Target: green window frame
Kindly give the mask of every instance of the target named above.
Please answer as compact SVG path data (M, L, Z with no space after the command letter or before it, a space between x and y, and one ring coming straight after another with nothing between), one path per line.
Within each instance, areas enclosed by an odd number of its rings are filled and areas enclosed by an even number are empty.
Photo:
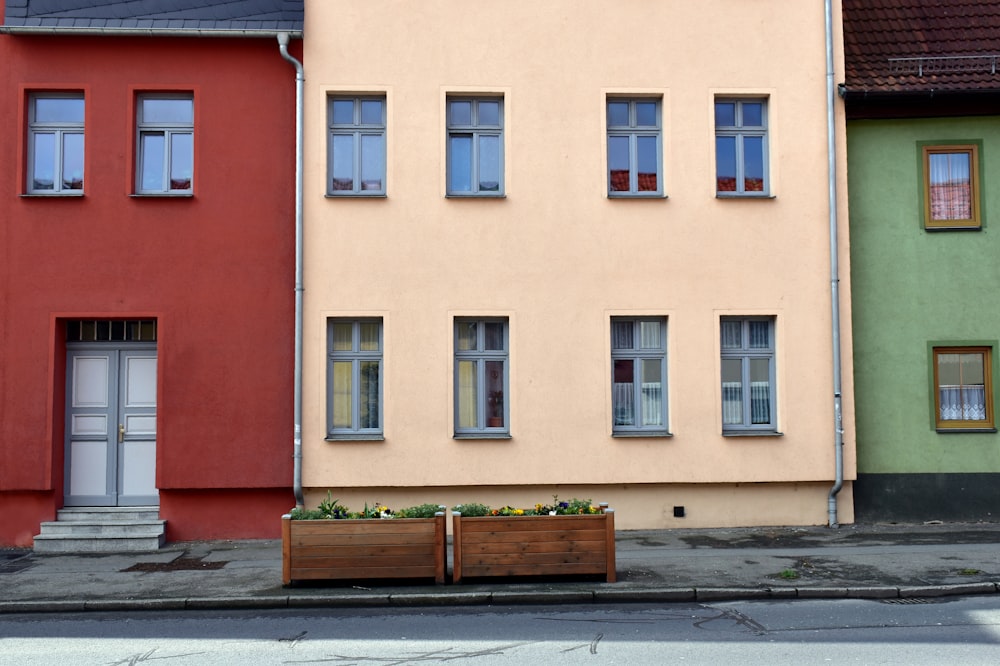
M381 439L383 435L383 324L381 318L329 318L327 324L327 439Z
M932 368L934 411L934 426L939 431L995 431L994 399L992 383L993 367L992 346L932 346Z
M980 177L979 145L975 143L956 144L926 144L921 146L921 182L924 225L926 229L978 229L982 228Z
M456 318L454 325L454 389L455 437L500 437L509 436L509 323L507 318Z
M327 196L384 196L386 192L386 96L365 95L361 96L331 96L328 100L328 159Z

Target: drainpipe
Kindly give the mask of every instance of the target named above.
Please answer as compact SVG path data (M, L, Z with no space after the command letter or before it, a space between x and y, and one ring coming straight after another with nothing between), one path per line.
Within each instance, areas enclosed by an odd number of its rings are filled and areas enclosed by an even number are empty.
M833 17L832 0L825 0L825 34L826 47L828 170L830 254L831 309L834 410L835 481L829 493L828 501L829 527L834 528L839 527L837 520L837 496L843 485L843 439L840 328L838 239L837 216L835 108Z
M293 485L296 507L303 508L304 502L302 484L302 374L303 362L302 358L303 334L303 101L304 75L302 63L288 53L289 33L284 32L276 34L281 56L293 64L296 70L296 156L295 179L295 225L296 247L295 270L294 395L293 473Z

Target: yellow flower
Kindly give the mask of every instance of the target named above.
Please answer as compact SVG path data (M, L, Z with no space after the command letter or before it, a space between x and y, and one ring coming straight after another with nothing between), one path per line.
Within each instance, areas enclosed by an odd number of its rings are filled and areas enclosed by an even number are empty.
M522 509L516 509L515 514L519 516L520 516L524 514L524 510Z

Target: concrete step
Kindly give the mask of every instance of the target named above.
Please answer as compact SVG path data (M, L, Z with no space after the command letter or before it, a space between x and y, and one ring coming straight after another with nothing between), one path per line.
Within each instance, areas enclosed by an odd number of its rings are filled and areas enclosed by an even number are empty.
M164 544L164 535L139 537L135 536L124 537L94 536L75 537L63 535L47 535L41 534L34 537L34 552L44 554L67 553L153 552L160 549Z
M138 506L134 507L70 507L57 510L57 521L61 522L74 521L106 521L111 522L140 520L159 520L159 511L157 506Z
M40 534L34 537L34 552L39 553L146 552L159 550L165 543L165 521L159 519L158 507L71 507L57 511L57 521L42 522Z
M155 535L164 532L164 520L137 520L109 522L105 521L90 521L74 520L72 521L63 521L45 522L41 524L41 535L50 536L89 536L102 535L110 537L119 537Z

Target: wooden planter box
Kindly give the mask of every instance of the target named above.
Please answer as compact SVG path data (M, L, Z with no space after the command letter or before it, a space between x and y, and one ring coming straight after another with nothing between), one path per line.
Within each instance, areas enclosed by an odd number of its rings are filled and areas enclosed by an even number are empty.
M293 520L288 515L282 516L282 541L283 583L287 585L296 580L338 579L364 579L433 578L438 585L445 582L447 566L446 524L444 511L432 518L410 519L397 518L391 519Z
M603 514L589 515L499 517L464 517L459 513L453 514L453 581L458 584L464 577L599 574L606 577L607 582L616 582L614 511L603 506Z

